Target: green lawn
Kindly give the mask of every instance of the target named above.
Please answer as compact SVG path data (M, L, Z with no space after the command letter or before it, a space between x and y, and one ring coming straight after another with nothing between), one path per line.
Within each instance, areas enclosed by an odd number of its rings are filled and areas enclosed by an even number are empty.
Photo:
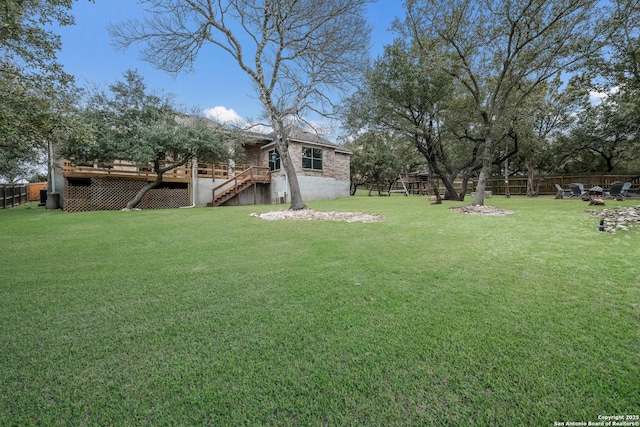
M0 425L120 426L133 425L364 425L368 426L439 425L552 426L556 422L598 421L598 416L640 414L640 227L614 235L598 232L598 218L586 214L583 201L492 197L487 204L517 211L509 217L480 217L454 213L447 208L464 204L456 201L433 207L424 197L365 197L310 203L313 209L383 213L388 219L381 223L263 221L248 215L283 207L267 206L75 213L47 212L33 204L0 212ZM636 205L638 201L608 202L606 207Z

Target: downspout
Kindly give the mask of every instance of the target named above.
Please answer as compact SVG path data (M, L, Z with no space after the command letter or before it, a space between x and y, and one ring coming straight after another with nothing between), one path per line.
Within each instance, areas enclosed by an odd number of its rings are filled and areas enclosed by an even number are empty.
M196 206L196 188L197 166L197 161L194 157L194 159L192 159L191 170L191 200L192 204L189 206L187 206L179 207L184 209L188 208L192 208Z
M56 193L55 182L55 178L53 154L53 144L50 139L48 142L48 182L49 180L48 190L51 190L47 192L46 209L49 210L56 210L60 208L60 195Z
M53 152L53 145L51 141L51 140L48 141L49 167L49 178L51 182L51 193L56 193L55 184L55 173L54 169Z

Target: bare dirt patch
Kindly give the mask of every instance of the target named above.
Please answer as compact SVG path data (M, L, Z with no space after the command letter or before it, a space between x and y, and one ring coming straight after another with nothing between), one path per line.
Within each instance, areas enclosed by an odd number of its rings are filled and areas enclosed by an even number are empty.
M467 206L449 208L455 212L473 215L497 216L501 216L512 215L516 212L509 210L501 209L489 206L474 206L471 205Z
M325 212L317 211L310 209L303 209L299 210L289 210L273 211L261 214L253 213L249 215L265 220L296 220L319 221L332 221L355 222L363 222L367 223L384 221L386 219L385 215L353 212L333 212L335 211Z

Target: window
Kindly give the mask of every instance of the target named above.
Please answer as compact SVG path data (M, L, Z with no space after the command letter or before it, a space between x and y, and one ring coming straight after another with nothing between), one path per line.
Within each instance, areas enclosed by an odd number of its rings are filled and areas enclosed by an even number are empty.
M322 149L306 147L302 147L302 167L307 169L322 170Z
M271 150L268 154L269 162L269 167L271 171L279 170L281 167L281 161L279 153L275 150Z

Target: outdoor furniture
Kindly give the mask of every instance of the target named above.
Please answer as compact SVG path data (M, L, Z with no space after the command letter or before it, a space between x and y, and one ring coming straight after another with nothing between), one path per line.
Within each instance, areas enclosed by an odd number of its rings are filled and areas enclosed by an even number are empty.
M585 195L586 193L584 190L584 185L580 183L570 183L569 186L571 193L570 198L577 197L581 197Z
M615 198L624 198L624 195L621 193L624 183L620 182L614 182L611 186L610 190L608 192L604 192L606 197Z
M558 199L562 199L564 196L571 197L571 190L567 189L563 189L559 184L555 184L555 186L557 190L556 198Z
M623 197L629 197L629 191L631 187L632 183L630 182L625 182L622 187L620 191L620 195L621 193Z
M603 188L599 186L593 186L595 187L591 187L588 191L588 195L600 196L604 196L605 192Z
M627 195L624 197L632 197L636 198L640 197L640 187L634 187L636 188L630 188L625 194Z

